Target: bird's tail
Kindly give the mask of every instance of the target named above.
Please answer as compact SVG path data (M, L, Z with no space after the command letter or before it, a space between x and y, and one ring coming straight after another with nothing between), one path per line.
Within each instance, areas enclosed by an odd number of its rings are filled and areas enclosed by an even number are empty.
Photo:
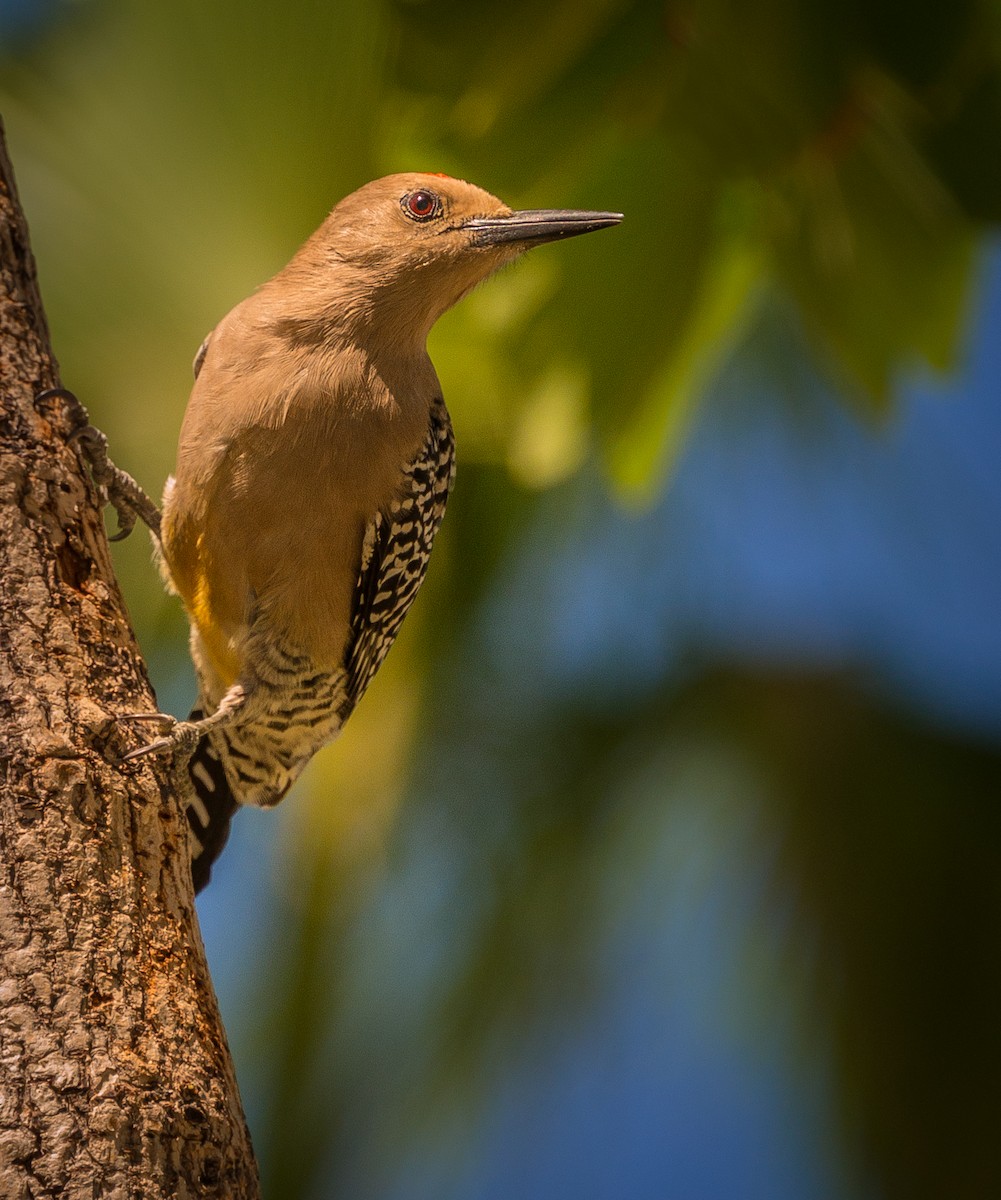
M212 866L228 839L231 819L238 806L222 760L220 749L211 735L206 735L196 746L187 764L191 786L186 805L186 814L191 834L192 871L195 893L200 892L209 882ZM200 708L194 708L189 719L193 721L200 720L205 715Z
M271 808L284 797L314 752L330 736L327 731L316 741L309 741L303 748L300 733L289 748L288 732L251 725L213 729L200 740L187 763L190 786L186 789L185 806L191 835L192 873L196 894L208 884L212 865L226 844L233 815L240 806ZM188 719L196 721L203 719L205 706L201 700Z

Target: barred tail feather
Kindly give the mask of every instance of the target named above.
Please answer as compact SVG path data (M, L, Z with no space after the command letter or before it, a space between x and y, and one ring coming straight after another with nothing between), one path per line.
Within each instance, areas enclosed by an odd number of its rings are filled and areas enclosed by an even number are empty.
M228 838L231 819L238 806L220 756L211 737L205 736L197 745L187 765L191 786L186 808L186 813L191 833L192 873L195 892L200 892L209 882L212 865L221 852ZM194 709L189 719L198 721L204 715L200 709Z

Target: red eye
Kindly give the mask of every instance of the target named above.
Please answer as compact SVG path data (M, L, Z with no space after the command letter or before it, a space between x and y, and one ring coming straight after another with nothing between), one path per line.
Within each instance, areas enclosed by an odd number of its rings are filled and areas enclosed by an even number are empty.
M427 190L419 190L402 197L402 207L407 215L418 220L426 220L438 215L441 210L441 201L435 193Z

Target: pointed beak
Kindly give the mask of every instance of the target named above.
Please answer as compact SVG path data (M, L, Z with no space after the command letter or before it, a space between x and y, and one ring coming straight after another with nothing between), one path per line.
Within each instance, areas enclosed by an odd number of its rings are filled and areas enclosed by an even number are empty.
M473 246L493 246L523 242L526 246L568 238L616 225L622 220L623 214L616 213L569 210L522 210L500 217L473 218L463 223L462 228L471 234Z

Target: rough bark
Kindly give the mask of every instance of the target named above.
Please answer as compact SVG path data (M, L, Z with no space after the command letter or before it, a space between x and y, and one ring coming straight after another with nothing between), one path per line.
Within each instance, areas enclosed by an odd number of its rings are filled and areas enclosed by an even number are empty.
M130 734L115 727L112 714L156 708L114 576L100 510L59 401L39 407L33 397L58 381L28 242L0 124L0 965L0 1200L34 1197L256 1197L257 1173L195 916L185 826L164 765L114 765Z

